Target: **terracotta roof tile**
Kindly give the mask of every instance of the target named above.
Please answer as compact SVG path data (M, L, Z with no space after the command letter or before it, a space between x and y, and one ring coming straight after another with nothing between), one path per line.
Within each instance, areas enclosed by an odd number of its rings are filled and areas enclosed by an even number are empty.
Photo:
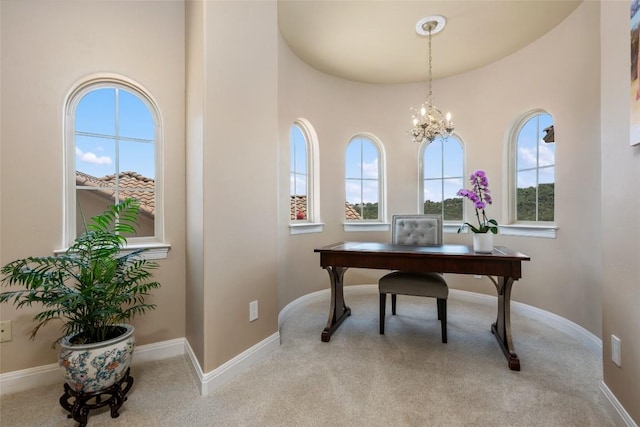
M122 200L129 198L134 198L140 200L140 211L149 215L155 216L155 180L151 178L145 177L135 172L128 171L119 174L119 183L121 190L118 197ZM105 196L113 200L116 175L114 174L99 178L77 171L76 172L76 186L83 186L103 188L100 192Z
M307 195L291 195L290 198L290 220L303 220L307 219ZM362 218L352 205L346 202L345 205L345 218L348 220L358 220ZM296 215L298 216L296 219Z

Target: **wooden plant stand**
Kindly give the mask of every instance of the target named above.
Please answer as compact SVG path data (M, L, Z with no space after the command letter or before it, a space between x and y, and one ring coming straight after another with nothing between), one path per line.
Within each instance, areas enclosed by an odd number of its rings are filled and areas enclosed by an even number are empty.
M86 427L88 415L90 410L97 409L109 405L112 419L119 416L119 409L127 399L126 395L130 390L133 384L133 377L130 376L130 369L127 370L123 378L111 386L106 389L89 393L77 392L71 389L68 384L64 383L64 394L60 397L59 401L62 407L69 412L67 418L72 418L80 424L80 427Z

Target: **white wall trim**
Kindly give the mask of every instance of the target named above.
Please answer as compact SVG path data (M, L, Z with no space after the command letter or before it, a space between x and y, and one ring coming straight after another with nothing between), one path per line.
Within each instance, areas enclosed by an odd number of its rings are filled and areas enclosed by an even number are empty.
M603 381L600 385L600 389L606 400L610 405L610 411L611 415L615 418L617 417L617 421L624 424L628 427L639 427L620 403L615 396Z
M59 383L61 387L64 382L64 371L55 363L36 367L0 374L0 395L23 391L40 386ZM132 365L151 361L156 361L184 354L186 340L183 338L178 338L157 343L149 344L135 347Z
M186 346L187 354L191 361L193 371L198 378L200 383L200 392L201 396L206 396L223 385L231 381L241 373L254 364L260 361L267 355L278 348L280 344L280 334L277 332L226 362L212 371L207 373L203 372L195 355L188 342Z

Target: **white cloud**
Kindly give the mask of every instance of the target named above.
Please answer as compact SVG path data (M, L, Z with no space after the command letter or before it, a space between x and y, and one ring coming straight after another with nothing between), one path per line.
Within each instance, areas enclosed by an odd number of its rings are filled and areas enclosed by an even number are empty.
M368 163L364 162L362 165L363 177L366 178L377 178L379 170L378 169L378 160L377 158L372 162Z
M544 166L553 165L555 162L555 153L549 148L547 144L542 141L538 143L539 166ZM536 167L536 150L533 148L523 148L518 149L520 154L519 159L523 162L518 167L522 169L525 168L529 168Z
M84 152L76 147L76 155L78 159L84 162L93 164L102 165L108 165L112 163L111 157L107 156L99 156L91 152Z

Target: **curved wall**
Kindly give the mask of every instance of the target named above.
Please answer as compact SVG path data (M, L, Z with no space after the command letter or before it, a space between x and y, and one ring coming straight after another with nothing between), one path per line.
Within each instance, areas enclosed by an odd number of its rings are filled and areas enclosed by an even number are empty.
M601 337L601 297L600 190L599 33L599 12L597 3L585 2L560 25L538 40L511 56L482 68L434 82L434 99L438 106L453 113L459 135L465 143L467 174L476 169L487 170L495 202L488 211L501 223L506 223L506 138L515 121L533 108L544 108L553 115L556 132L556 222L559 228L556 239L497 235L494 243L511 247L531 256L532 260L524 265L523 277L514 287L512 299L561 315ZM289 235L287 226L289 195L288 168L282 167L280 173L280 225L279 302L281 307L300 296L329 286L328 276L320 267L315 247L343 240L389 241L389 232L345 233L342 228L344 195L344 151L349 138L359 132L371 132L381 139L387 154L388 214L417 212L418 148L406 133L410 123L409 107L420 104L425 96L426 84L373 85L344 80L320 73L300 61L281 39L279 66L279 156L281 165L288 165L289 127L295 118L304 117L315 127L319 139L321 220L325 225L322 234ZM496 295L491 281L449 274L448 280L453 288ZM347 284L375 283L383 272L352 269L344 276ZM444 234L445 243L470 243L471 235Z

